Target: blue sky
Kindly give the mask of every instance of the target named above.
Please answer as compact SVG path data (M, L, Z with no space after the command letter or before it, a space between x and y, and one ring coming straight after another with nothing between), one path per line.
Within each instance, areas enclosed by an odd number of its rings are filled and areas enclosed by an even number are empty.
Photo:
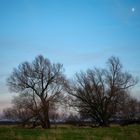
M1 108L10 105L10 99L13 94L9 92L5 81L11 72L13 68L18 66L21 62L33 60L35 56L41 54L48 58L54 62L59 62L63 64L65 69L65 72L69 78L76 72L89 68L98 67L104 67L108 58L113 55L119 57L124 66L124 69L132 73L136 76L140 77L140 12L140 0L0 0L0 75L0 104ZM140 89L138 84L133 91L133 95L140 98ZM131 11L133 7L135 10Z

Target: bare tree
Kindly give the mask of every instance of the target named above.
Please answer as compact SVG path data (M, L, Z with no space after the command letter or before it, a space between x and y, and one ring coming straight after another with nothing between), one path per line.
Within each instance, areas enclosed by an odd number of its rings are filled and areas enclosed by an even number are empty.
M122 99L123 94L127 93L127 91L129 88L134 86L137 82L137 81L131 74L122 71L122 66L118 58L114 57L112 57L108 60L107 65L107 69L100 69L102 70L95 68L94 70L90 69L85 72L82 72L75 75L75 79L71 82L69 84L67 87L67 92L74 97L73 100L72 105L77 107L78 108L81 115L84 115L93 119L97 122L98 122L100 126L108 126L109 122L109 119L116 113L118 105L122 102L123 97Z
M34 102L34 98L30 95L32 94L24 93L22 94L18 95L20 96L15 96L12 101L12 106L10 108L4 109L3 114L4 117L10 119L17 121L18 121L23 124L24 127L27 124L31 124L31 122L32 122L34 126L35 122L34 124L35 120L39 119L39 115L38 115L41 108L39 108L39 105L37 109Z
M51 64L51 62L47 59L40 55L41 56L36 57L34 61L32 63L26 62L22 63L19 67L14 69L13 72L7 81L10 90L18 93L22 95L27 95L24 102L24 107L30 109L35 116L37 116L40 121L43 128L50 128L49 111L50 108L52 103L59 102L63 97L62 90L63 92L63 86L65 83L65 77L63 74L63 69L62 65L58 63L56 64ZM16 104L21 100L17 100L15 104Z
M140 112L139 103L139 102L138 100L131 96L129 95L131 94L126 94L124 97L123 101L120 105L120 107L118 111L119 113L120 120L122 120L122 124L126 125L124 124L135 123L139 121Z

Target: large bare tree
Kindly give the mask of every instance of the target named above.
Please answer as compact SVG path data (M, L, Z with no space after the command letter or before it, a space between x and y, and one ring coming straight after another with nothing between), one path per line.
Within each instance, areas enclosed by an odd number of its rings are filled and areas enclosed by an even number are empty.
M14 69L13 72L7 81L9 87L11 91L19 93L21 95L26 95L26 97L24 101L23 105L31 111L34 117L36 116L40 121L43 128L50 128L49 111L52 106L50 106L56 102L60 102L63 97L63 89L65 82L65 77L63 74L63 68L61 64L57 63L58 64L53 64L47 59L40 55L41 56L36 57L34 61L32 63L26 62L23 63L19 65L19 67ZM17 100L16 102L20 101L21 100Z
M72 105L78 108L78 110L80 114L93 119L101 126L108 126L109 122L109 120L116 112L119 105L123 100L123 95L126 94L129 88L134 86L137 82L137 81L132 75L127 72L123 72L121 63L120 63L119 59L115 57L112 57L108 59L108 60L106 69L100 69L94 68L96 69L90 69L85 72L78 73L75 75L75 79L71 81L67 87L67 91L71 96L72 94L73 98Z

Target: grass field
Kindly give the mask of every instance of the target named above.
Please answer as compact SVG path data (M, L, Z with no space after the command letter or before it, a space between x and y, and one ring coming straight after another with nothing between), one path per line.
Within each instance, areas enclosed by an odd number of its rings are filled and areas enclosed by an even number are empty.
M128 126L123 126L125 127L118 126L114 126L106 128L88 128L69 126L60 126L57 128L52 128L49 130L45 130L38 128L34 129L20 128L16 126L0 126L0 140L140 140L140 125L130 125Z

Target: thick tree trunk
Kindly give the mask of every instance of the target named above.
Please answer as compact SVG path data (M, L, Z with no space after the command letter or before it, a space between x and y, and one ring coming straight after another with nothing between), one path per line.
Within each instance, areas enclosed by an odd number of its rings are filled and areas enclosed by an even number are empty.
M93 120L95 120L98 124L99 126L104 127L109 127L109 121L107 117L106 118L104 114L103 114L99 116L101 117L97 117L100 115L97 115L96 116L94 115L96 114L92 115Z
M49 117L45 115L44 117L44 121L42 123L42 128L47 129L51 128L50 127L50 122Z
M100 121L99 126L104 127L109 127L109 125L108 121L105 121L105 120L101 122Z
M49 113L49 102L43 101L43 105L42 109L43 113L42 120L42 128L47 129L51 128L50 127Z
M42 128L46 129L50 129L50 122L48 121L47 123L45 122L42 123Z

